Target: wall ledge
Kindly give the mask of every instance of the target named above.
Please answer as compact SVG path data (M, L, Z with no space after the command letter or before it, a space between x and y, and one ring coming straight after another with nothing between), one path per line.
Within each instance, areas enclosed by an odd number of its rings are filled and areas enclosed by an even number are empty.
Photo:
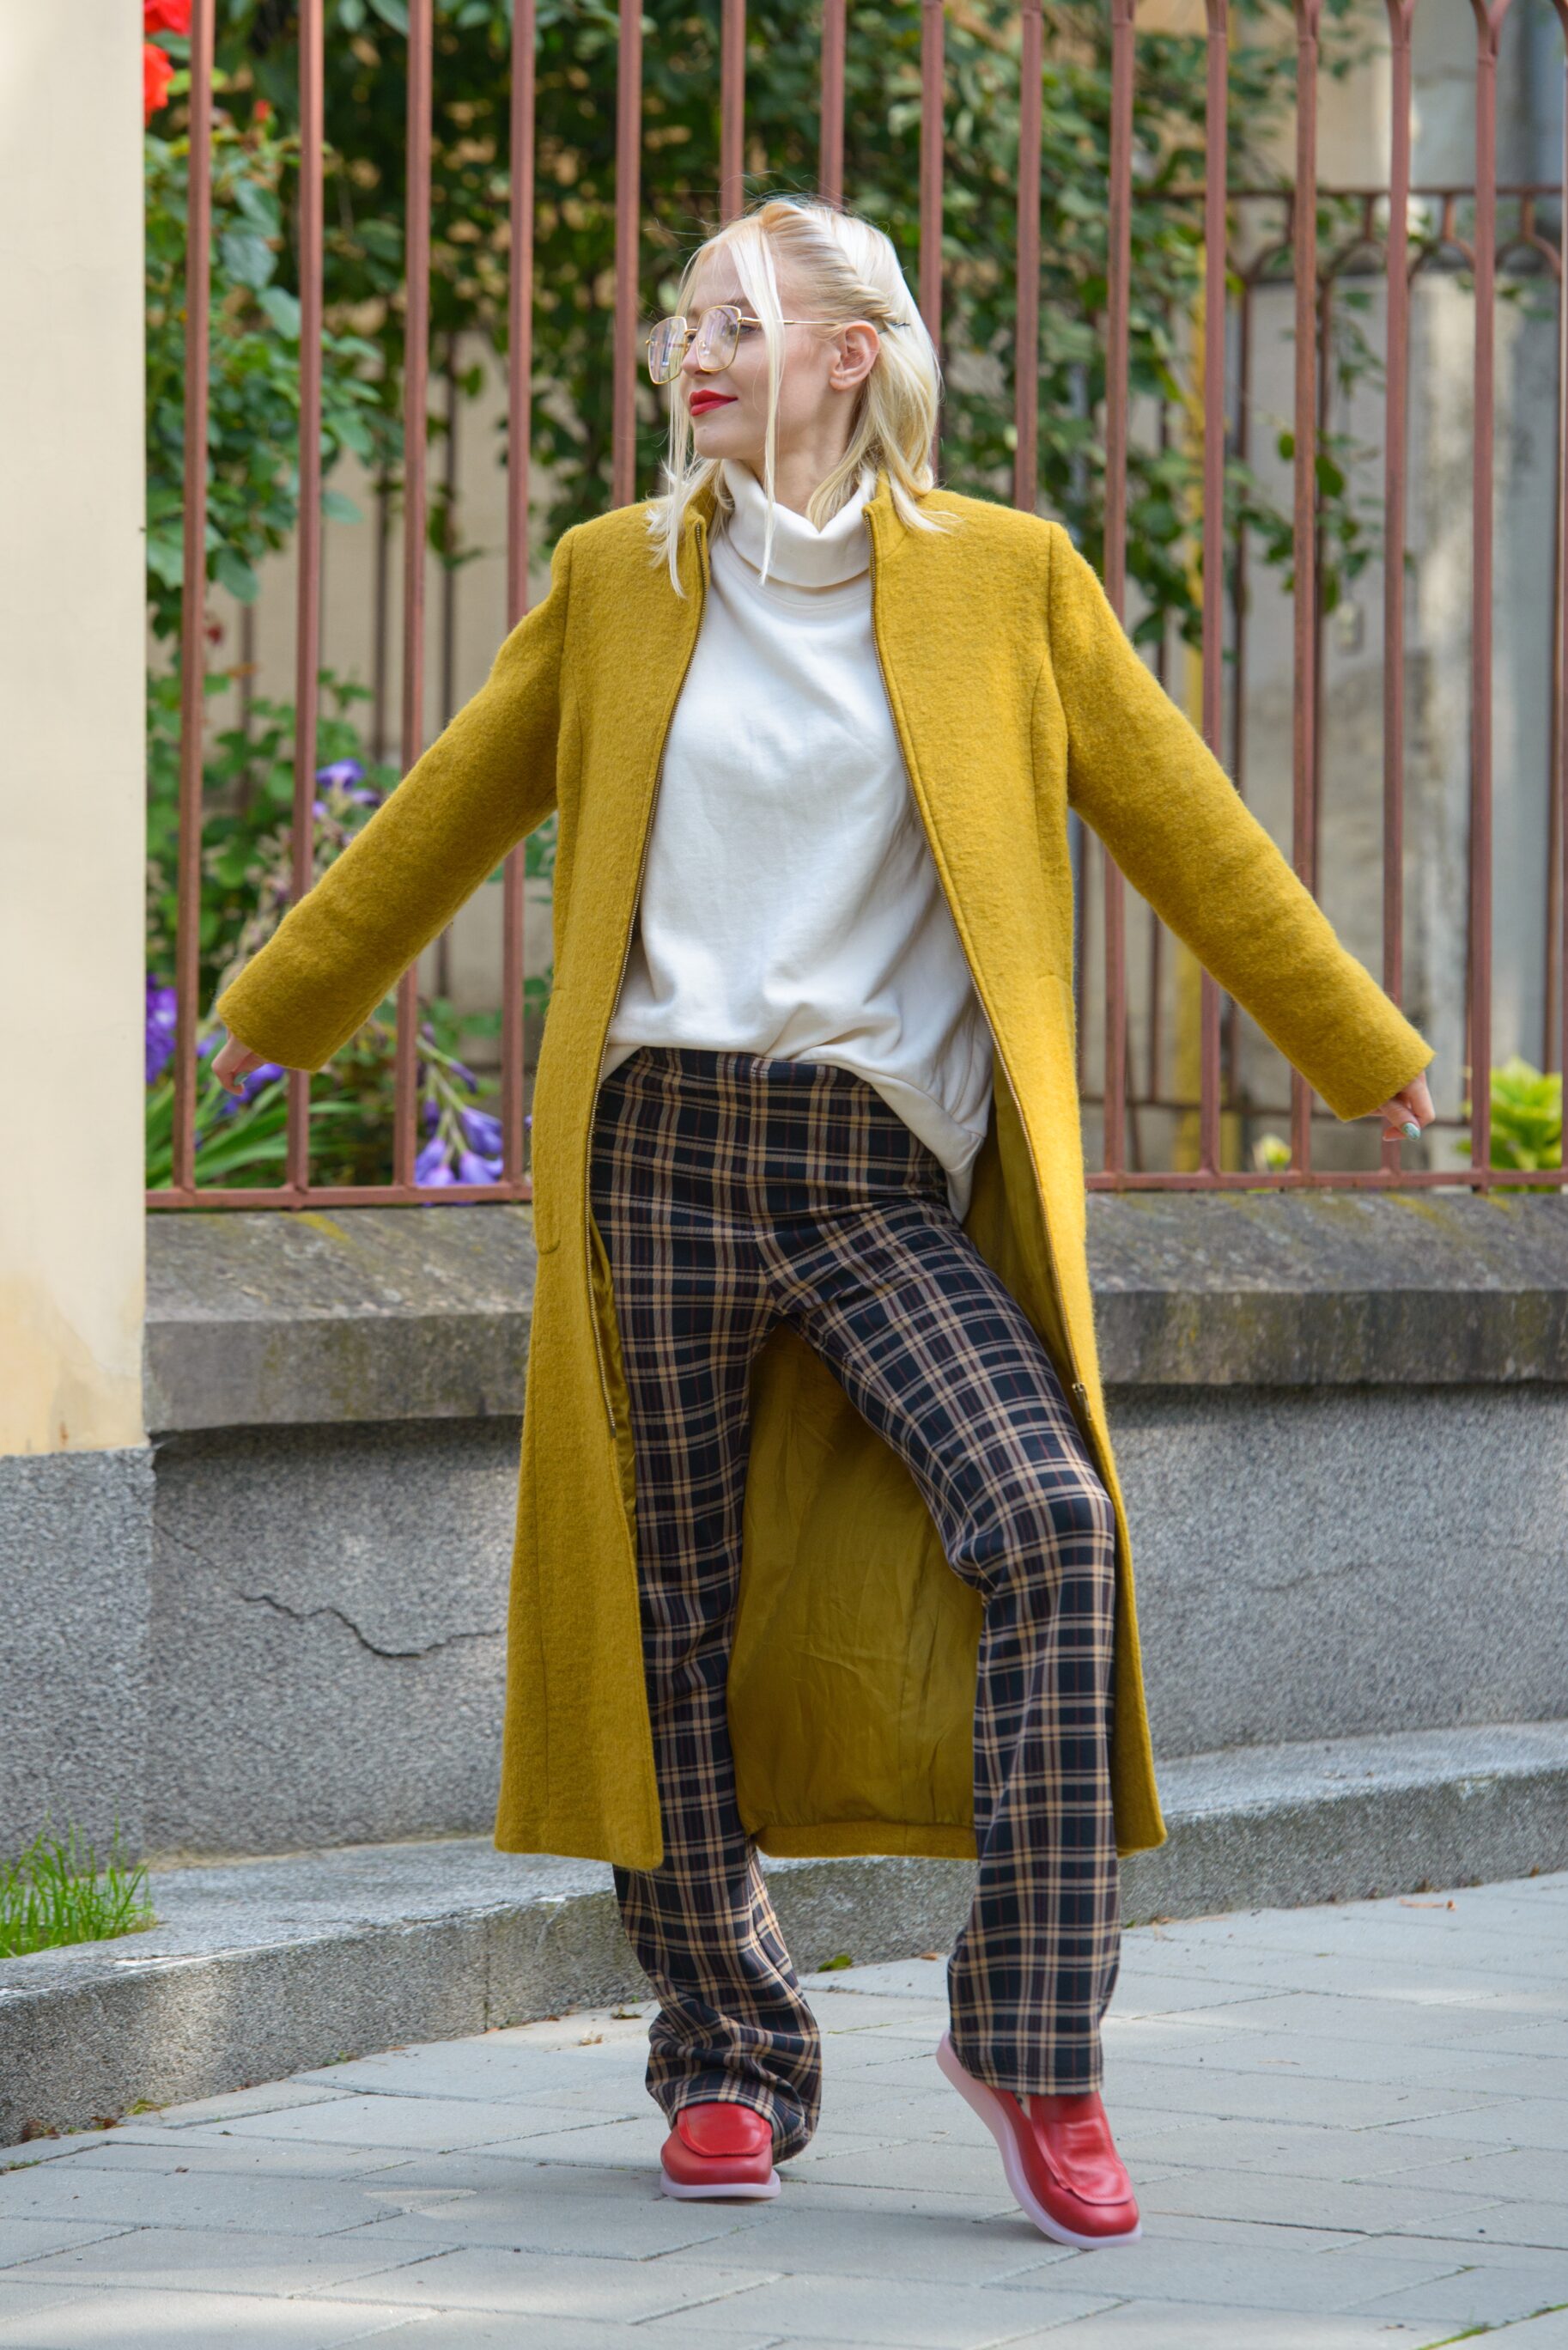
M1317 1192L1089 1194L1086 1231L1100 1360L1106 1387L1411 1386L1568 1381L1568 1197L1332 1190ZM154 1436L230 1428L520 1416L536 1262L529 1206L432 1204L429 1208L161 1212L149 1218L145 1386L147 1426Z

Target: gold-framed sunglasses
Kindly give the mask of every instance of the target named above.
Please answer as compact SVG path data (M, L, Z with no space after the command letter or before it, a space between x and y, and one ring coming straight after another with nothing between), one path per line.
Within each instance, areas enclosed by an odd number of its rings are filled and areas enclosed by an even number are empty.
M705 307L693 326L680 314L661 318L646 339L647 360L650 380L658 386L672 380L681 369L689 343L696 337L698 368L704 372L720 372L732 362L742 325L761 326L764 323L735 304L724 303ZM782 324L802 323L837 326L856 322L847 320L783 319Z

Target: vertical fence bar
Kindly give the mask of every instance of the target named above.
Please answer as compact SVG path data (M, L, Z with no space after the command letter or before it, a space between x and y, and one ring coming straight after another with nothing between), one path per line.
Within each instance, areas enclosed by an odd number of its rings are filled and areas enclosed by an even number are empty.
M196 1058L195 1039L199 1010L203 753L210 286L212 224L212 84L214 36L214 0L194 0L191 21L187 211L183 554L181 640L182 688L175 962L176 1025L173 1075L171 1189L188 1196L194 1189Z
M1558 973L1557 1066L1563 1076L1564 1112L1568 1114L1568 0L1553 0L1565 44L1563 83L1563 140L1559 203L1557 471L1558 497L1555 619L1557 637L1554 684L1554 769L1549 783L1554 814L1557 858ZM1564 1169L1568 1169L1568 1134L1566 1130L1560 1154Z
M1107 296L1103 575L1107 597L1118 618L1125 619L1130 326L1131 182L1135 53L1134 0L1112 0L1112 85L1109 153ZM1104 853L1105 1059L1103 1118L1105 1172L1117 1174L1125 1170L1127 1060L1125 880L1108 850Z
M1034 515L1038 502L1039 296L1041 179L1043 134L1043 34L1042 0L1022 0L1015 293L1015 348L1013 503L1021 509Z
M744 116L746 16L745 0L722 0L721 43L721 139L720 218L725 224L739 214L744 208Z
M835 206L842 203L844 172L844 120L846 103L846 0L823 0L821 27L819 158L818 186L821 196Z
M940 352L942 341L942 236L945 106L945 38L943 0L922 0L921 32L921 101L919 210L919 298L926 328ZM938 476L941 430L940 417L928 455L934 477Z
M1469 1041L1472 1170L1490 1181L1490 1146L1492 800L1492 723L1493 462L1495 426L1496 90L1499 42L1510 0L1471 0L1477 33L1474 262L1475 304L1472 591L1471 767L1469 891L1470 966Z
M515 0L513 32L509 160L508 377L506 626L509 633L527 613L530 546L531 430L536 84L536 0ZM505 858L503 870L503 971L501 1098L502 1180L510 1185L523 1180L524 1153L524 959L525 844L520 842Z
M405 774L421 754L423 736L429 293L431 185L432 0L410 0L407 77L404 384L403 619L400 761ZM397 1037L393 1163L395 1186L411 1188L417 1150L418 962L403 974L397 992Z
M1227 197L1228 0L1207 0L1207 82L1205 131L1205 314L1202 576L1202 732L1216 757L1223 757L1224 495L1227 404L1226 362L1228 338ZM1220 988L1206 968L1200 978L1200 1069L1199 1169L1216 1173L1220 1164Z
M1321 0L1294 0L1297 40L1295 176L1293 209L1294 294L1293 534L1293 860L1298 876L1310 886L1314 821L1313 801L1315 692L1316 328L1318 313L1316 213L1316 94ZM1293 1067L1291 1074L1293 1170L1305 1175L1311 1169L1310 1086Z
M642 57L641 14L639 0L620 0L618 60L616 195L616 269L612 450L612 505L631 504L636 493L636 384L639 261L640 128Z
M296 903L312 887L321 608L321 452L323 301L324 0L299 0L298 277L300 299L299 421L299 504L296 664L296 736L289 902ZM286 1178L289 1190L303 1194L309 1185L309 1073L294 1070L288 1079Z
M1391 55L1391 149L1386 276L1386 338L1383 723L1384 726L1383 933L1383 987L1397 1003L1403 993L1405 732L1405 598L1404 567L1407 530L1407 410L1409 320L1408 213L1410 193L1413 0L1386 0ZM1398 1173L1402 1148L1397 1139L1380 1145L1382 1162L1391 1174Z

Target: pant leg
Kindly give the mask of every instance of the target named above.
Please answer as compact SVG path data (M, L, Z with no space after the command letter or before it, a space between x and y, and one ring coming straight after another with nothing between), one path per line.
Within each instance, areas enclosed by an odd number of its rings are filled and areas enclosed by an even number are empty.
M642 1641L666 1852L659 1869L615 1872L623 1923L661 2004L651 2027L648 2088L670 2118L686 2103L735 2101L769 2115L779 2158L800 2150L815 2129L820 2105L820 2043L737 1808L726 1707L726 1680L739 1579L752 1361L774 1318L732 1171L747 1155L743 1097L715 1086L703 1055L644 1048L611 1073L599 1092L593 1140L591 1208L608 1253L632 1422Z
M1043 1343L1021 1307L951 1214L940 1162L908 1129L903 1185L890 1181L885 1128L898 1115L867 1087L866 1121L884 1128L855 1210L773 1223L765 1234L772 1272L787 1317L829 1364L860 1412L904 1458L930 1507L950 1564L984 1598L974 1729L974 1782L979 1872L972 1910L949 1965L953 2045L976 2077L1022 2094L1093 2089L1101 2082L1100 2022L1114 1988L1119 1956L1119 1889L1109 1782L1108 1736L1115 1592L1115 1515Z

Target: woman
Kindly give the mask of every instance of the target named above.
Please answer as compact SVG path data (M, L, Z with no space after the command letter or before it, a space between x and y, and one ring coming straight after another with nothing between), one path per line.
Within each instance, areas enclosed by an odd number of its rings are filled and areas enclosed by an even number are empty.
M220 1000L227 1084L261 1058L320 1068L507 849L557 807L554 991L535 1091L533 1170L538 1265L524 1412L497 1846L608 1858L629 1938L658 1993L648 2085L670 2123L662 2181L672 2196L769 2196L817 2119L820 2043L765 1892L756 1852L976 1856L975 1899L950 1960L941 2069L992 2127L1016 2197L1044 2233L1073 2245L1128 2241L1139 2217L1100 2101L1100 2024L1117 1971L1117 1856L1162 1840L1139 1673L1129 1549L1095 1356L1075 1074L1069 806L1096 827L1129 877L1336 1110L1413 1135L1429 1119L1428 1047L1353 957L1138 657L1060 525L932 485L939 363L884 234L819 202L770 199L705 242L649 346L650 374L673 383L668 494L575 527L556 546L549 594L504 641L486 684Z

